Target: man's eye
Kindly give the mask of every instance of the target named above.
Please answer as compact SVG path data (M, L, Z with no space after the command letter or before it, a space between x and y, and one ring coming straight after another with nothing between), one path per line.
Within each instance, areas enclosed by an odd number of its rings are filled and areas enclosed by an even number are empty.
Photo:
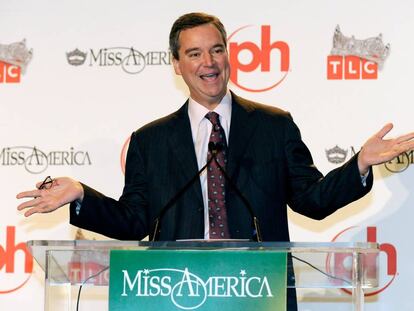
M191 58L196 58L200 56L200 53L196 52L197 53L190 53L189 56Z
M223 53L224 49L220 47L221 48L217 48L213 49L213 53L218 54Z

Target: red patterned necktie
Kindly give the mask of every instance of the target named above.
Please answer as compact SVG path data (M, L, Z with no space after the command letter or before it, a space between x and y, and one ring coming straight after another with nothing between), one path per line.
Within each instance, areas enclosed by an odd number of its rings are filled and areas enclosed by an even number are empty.
M230 235L228 230L226 206L225 195L225 178L221 170L215 161L216 160L212 160L207 168L209 220L210 225L209 232L210 239L229 239ZM209 142L221 147L217 149L216 158L221 167L225 168L227 162L226 157L227 147L225 134L219 120L219 115L214 112L210 112L205 116L212 124L212 129ZM213 156L209 150L207 161Z

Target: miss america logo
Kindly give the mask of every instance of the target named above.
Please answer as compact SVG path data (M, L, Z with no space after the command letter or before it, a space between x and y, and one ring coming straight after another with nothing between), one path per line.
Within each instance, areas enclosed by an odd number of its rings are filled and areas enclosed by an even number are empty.
M248 277L245 270L241 270L238 276L211 276L204 280L195 274L190 272L186 267L184 270L165 268L149 270L147 269L142 270L138 270L132 280L128 270L122 270L123 278L123 290L121 296L126 297L133 295L137 297L168 297L177 308L184 310L194 310L200 307L210 298L267 298L274 297L266 276L262 277L256 276Z
M0 166L24 166L27 172L34 174L39 174L45 171L49 165L56 166L81 166L92 165L91 159L88 151L76 150L73 146L68 150L58 150L46 152L34 146L14 146L12 147L7 147L0 149Z

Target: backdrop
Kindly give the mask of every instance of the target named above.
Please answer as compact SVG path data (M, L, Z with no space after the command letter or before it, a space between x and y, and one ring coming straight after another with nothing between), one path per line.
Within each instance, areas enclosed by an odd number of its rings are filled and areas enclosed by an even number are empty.
M414 5L409 0L343 1L267 1L259 0L247 3L236 1L140 1L64 0L12 1L0 0L0 167L1 185L0 250L0 310L43 310L43 272L25 253L21 242L34 239L75 239L76 229L68 224L68 207L51 214L36 215L26 220L15 208L19 203L15 196L18 192L29 189L46 176L72 176L110 196L119 197L123 183L123 161L131 132L152 120L163 116L179 108L187 98L188 91L180 77L176 77L171 66L168 48L168 36L171 25L178 16L191 11L205 11L220 17L227 28L232 69L230 88L238 95L290 111L299 127L319 169L325 173L343 163L359 150L364 141L389 121L396 125L390 137L412 131L412 79L414 44L412 38ZM367 310L393 310L397 301L399 310L414 310L414 298L411 294L411 281L414 277L411 261L413 254L409 231L414 213L411 209L414 199L410 184L414 177L412 152L374 169L375 184L370 194L322 221L310 220L293 212L289 214L292 241L375 241L381 244L380 288L368 298ZM374 39L363 48L373 51L380 33L384 44L389 44L389 55L378 69L374 62L347 56L331 56L335 29L339 25L341 34L356 40ZM332 310L332 305L316 306L310 302L304 310ZM347 268L345 262L327 262L331 269ZM359 54L348 44L345 49L348 55ZM103 238L84 231L86 238ZM15 60L22 58L28 60L27 64L21 64Z

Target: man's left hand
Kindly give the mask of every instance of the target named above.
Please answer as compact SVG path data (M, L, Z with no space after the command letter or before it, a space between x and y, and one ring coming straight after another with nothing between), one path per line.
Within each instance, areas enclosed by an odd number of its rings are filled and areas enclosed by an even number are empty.
M407 152L414 149L414 132L391 139L384 139L385 135L390 132L393 127L393 123L387 123L381 130L366 141L361 150L358 157L358 166L361 175L365 175L369 170L370 166L380 164L391 160L402 153Z

